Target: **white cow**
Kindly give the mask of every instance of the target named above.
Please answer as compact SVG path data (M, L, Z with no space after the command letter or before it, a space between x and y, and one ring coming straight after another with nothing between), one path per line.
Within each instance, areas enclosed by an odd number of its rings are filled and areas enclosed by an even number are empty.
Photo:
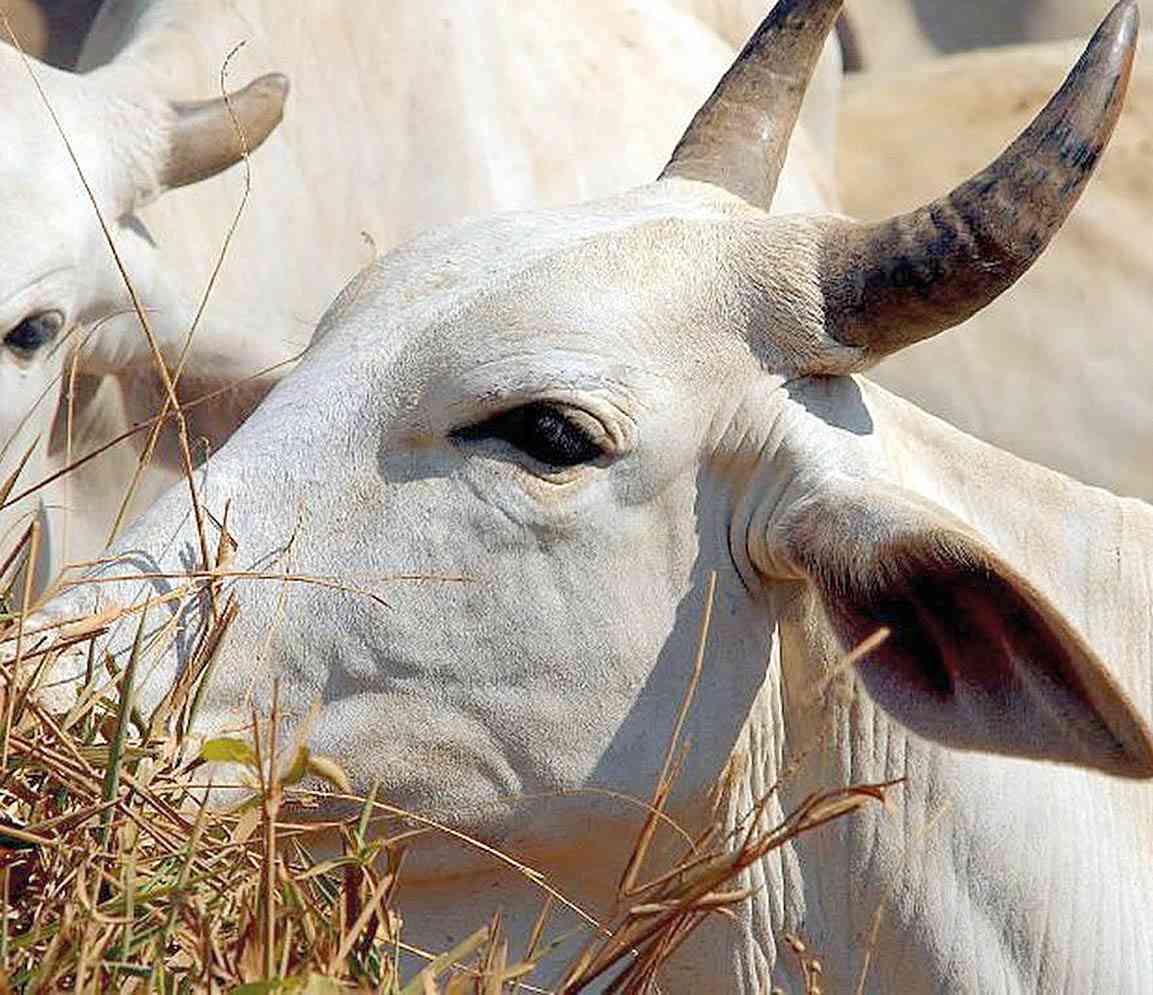
M344 765L356 786L500 845L596 914L605 915L639 810L618 795L649 796L692 668L707 577L719 577L706 671L684 729L689 749L668 812L692 831L713 819L712 788L722 772L721 829L734 830L786 771L767 813L773 819L816 787L904 778L891 803L791 845L749 871L755 892L736 919L715 918L665 966L663 992L750 992L798 982L778 948L783 930L800 933L823 958L828 991L1146 993L1153 982L1153 872L1147 855L1153 792L1132 779L1153 777L1150 575L1153 508L1086 487L970 438L856 375L885 357L960 322L1004 291L1037 258L1079 196L1118 117L1135 49L1137 14L1132 0L1118 4L1059 93L1011 149L971 180L913 213L866 226L816 211L773 217L767 213L807 81L840 6L836 0L786 0L776 8L685 133L660 181L616 197L564 209L507 214L427 233L374 263L333 305L304 360L206 466L201 497L218 522L230 502L237 565L343 583L230 582L241 606L198 714L201 734L247 723L249 701L266 710L275 676L284 716L300 719L319 701L309 742ZM542 901L533 882L444 836L414 841L400 897L409 942L441 950L499 905L513 936L527 936ZM125 534L110 565L52 606L59 617L166 591L198 556L184 489L175 488ZM146 715L174 682L206 618L207 598L153 608L148 629L177 638L143 648L138 703ZM855 672L840 666L841 654L884 625L892 634ZM62 657L52 674L54 695L68 698L85 662ZM124 653L135 619L110 634L107 649ZM556 982L555 957L532 980Z
M179 105L138 86L118 67L80 78L22 58L16 49L0 45L0 147L0 201L6 236L0 246L0 482L6 481L27 452L32 453L16 489L40 479L70 451L83 452L114 424L121 429L115 385L95 378L109 373L133 376L153 358L131 310L131 301L106 240L110 238L150 312L157 352L175 363L193 312L167 282L155 247L132 213L156 194L204 178L240 160L241 148L223 100ZM286 88L282 77L271 76L236 95L232 106L255 149L279 120ZM0 517L0 543L7 552L24 526L46 506L39 493L27 502L11 501ZM211 348L197 350L190 373L230 376ZM74 355L85 374L69 404L62 395ZM87 177L86 191L57 128L58 121ZM81 519L93 494L87 491L75 495ZM69 427L65 415L70 407L75 417ZM96 211L108 226L107 238ZM48 500L62 500L58 490Z
M167 360L178 356L245 189L240 170L151 201L159 191L210 172L173 150L175 105L218 94L224 57L243 40L229 75L244 78L280 69L295 82L290 118L252 161L252 193L197 333L181 393L191 399L285 359L295 351L339 288L373 255L363 233L381 250L427 226L472 213L576 200L651 178L683 119L732 57L724 43L694 19L657 3L621 8L619 0L574 5L563 0L489 7L448 0L362 5L336 15L320 0L285 6L278 0L128 0L107 4L94 26L78 76L32 65L95 185L98 199ZM9 219L0 260L0 482L34 440L39 440L16 493L155 413L166 396L97 220L25 65L7 47L0 50L1 213ZM93 557L104 545L137 454L125 446L0 512L0 548L7 548L31 518L50 509L47 575L64 561ZM202 435L218 446L268 384L260 382L246 393L196 411L189 431L198 457ZM236 102L254 147L275 122L285 93L281 76L268 76ZM182 470L175 433L169 432L135 506L143 507ZM78 345L90 335L71 408L58 384ZM236 158L232 124L219 104L210 127ZM793 169L796 197L818 198L804 170ZM839 75L833 58L824 73L831 102ZM541 59L541 40L548 38L550 57Z
M1153 365L1153 339L1138 332L1153 316L1153 184L1150 180L1150 151L1153 147L1153 67L1143 62L1135 70L1126 107L1098 179L1043 259L1018 285L960 329L900 355L877 372L877 381L953 424L996 445L1116 492L1153 500L1153 467L1147 441L1153 418L1149 380ZM882 218L924 202L933 192L970 174L996 150L1004 135L1020 129L1044 102L1073 56L1072 45L1059 44L957 56L903 72L861 75L847 82L841 121L839 175L845 209L855 217Z

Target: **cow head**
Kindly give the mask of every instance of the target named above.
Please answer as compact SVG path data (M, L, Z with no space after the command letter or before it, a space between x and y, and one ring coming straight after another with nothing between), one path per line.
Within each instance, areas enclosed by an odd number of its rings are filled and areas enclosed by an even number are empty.
M31 445L37 453L21 482L35 481L57 411L61 380L74 357L81 373L116 373L154 362L154 351L135 313L137 303L148 316L154 349L171 364L179 357L193 310L168 287L155 246L132 212L164 191L207 178L240 160L242 148L255 149L279 122L287 87L283 76L265 76L229 98L177 105L159 97L127 67L114 64L86 76L61 72L0 45L0 211L5 236L0 241L0 481L6 479ZM0 513L0 543L8 549L27 509L18 515Z
M948 745L1079 763L1129 777L1153 775L1153 744L1144 725L1082 638L1039 592L957 517L879 472L901 439L883 437L855 371L966 318L1024 273L1071 208L1116 122L1137 30L1135 4L1120 3L1058 95L1023 136L989 169L923 210L877 225L859 225L838 217L770 217L767 210L809 74L841 5L833 0L782 0L687 131L659 182L613 200L554 211L502 216L430 233L382 258L350 285L322 323L307 357L204 469L202 502L237 544L234 566L257 576L226 582L241 602L198 716L204 730L244 726L279 677L281 714L301 718L318 701L311 745L338 758L361 791L376 782L389 800L500 835L528 826L535 846L572 845L573 836L564 793L593 784L644 796L656 779L689 675L708 574L719 576L709 665L687 724L688 751L677 790L700 795L725 763L762 681L773 628L801 604L816 605L807 639L849 649L885 625L894 631L861 673L875 697L911 728ZM170 492L118 544L119 562L57 604L61 615L166 593L200 557L184 490ZM203 596L153 607L140 672L141 709L153 708L187 662L210 610ZM122 651L133 641L134 619L109 644Z

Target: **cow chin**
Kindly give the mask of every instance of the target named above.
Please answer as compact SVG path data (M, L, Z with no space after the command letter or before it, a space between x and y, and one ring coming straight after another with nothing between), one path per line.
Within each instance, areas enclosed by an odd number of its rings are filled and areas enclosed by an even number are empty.
M536 772L515 769L517 759L481 725L459 711L382 695L340 706L322 718L326 734L315 738L317 749L340 755L358 794L368 792L362 784L376 785L372 835L389 839L416 830L420 833L406 843L405 878L409 883L492 870L496 853L549 866L573 850L575 841L596 838L630 839L637 829L634 813L575 784L558 783L564 776L583 781L575 768L546 784L536 779ZM309 849L318 860L341 846L337 837L326 825L332 819L355 820L362 804L333 795L331 785L307 781L286 814L325 828L306 834ZM371 740L355 743L354 722L378 732ZM338 728L348 732L346 742L332 742L331 731Z
M507 748L494 733L492 723L445 702L398 693L365 693L330 703L321 710L311 741L314 752L338 758L353 785L377 787L379 828L387 832L389 822L398 823L407 813L417 825L441 824L462 831L480 834L494 842L502 838L511 816L527 804L523 796L532 791ZM332 796L320 788L318 815L325 817L354 815L360 808L359 803Z

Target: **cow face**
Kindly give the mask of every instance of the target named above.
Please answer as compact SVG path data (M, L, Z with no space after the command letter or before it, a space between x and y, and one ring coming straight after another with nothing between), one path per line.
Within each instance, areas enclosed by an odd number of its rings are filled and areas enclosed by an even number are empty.
M212 104L175 106L154 96L115 65L88 76L73 76L26 58L6 46L0 49L0 98L5 109L0 118L0 211L6 235L0 244L0 480L6 479L29 448L34 452L22 475L23 484L38 480L62 394L62 383L76 371L82 374L120 373L163 357L170 363L178 356L193 312L168 289L149 236L131 212L164 189L208 176L237 159L236 137L223 129L223 108ZM254 148L275 124L284 95L284 81L274 76L241 93L239 120ZM0 514L0 542L9 544L32 510L25 503ZM149 334L145 335L136 305L148 316Z
M746 554L735 567L730 538L745 467L736 445L745 390L771 398L786 374L763 370L738 327L721 319L740 304L742 291L725 253L741 216L769 248L778 230L732 197L701 203L671 182L592 209L508 217L431 234L379 262L336 302L297 374L285 382L207 465L205 499L209 523L227 513L239 563L339 580L334 586L239 582L243 603L234 646L258 645L282 595L285 609L257 667L224 666L204 703L205 721L216 730L245 724L248 695L267 696L269 675L281 673L283 711L300 719L319 700L315 749L340 757L358 785L378 779L390 799L497 835L532 796L537 828L547 836L547 814L565 811L564 793L598 781L643 794L660 771L666 741L689 677L706 581L717 570L726 604L711 633L741 663L717 672L702 686L688 731L696 745L681 777L683 791L701 791L732 744L761 681L771 627ZM169 572L169 560L153 546L182 513L174 492L124 539L132 564ZM758 327L798 339L814 331L784 303L778 314L758 316ZM702 453L732 452L735 465L717 473L702 467ZM207 620L194 598L184 619L190 633ZM142 592L113 585L98 595L120 601ZM198 556L178 526L177 560ZM157 670L144 695L161 694L166 678Z

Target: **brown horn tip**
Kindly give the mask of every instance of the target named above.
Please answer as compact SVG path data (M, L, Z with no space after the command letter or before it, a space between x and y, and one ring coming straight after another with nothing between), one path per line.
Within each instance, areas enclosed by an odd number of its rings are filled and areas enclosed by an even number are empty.
M289 91L289 79L281 73L271 73L258 78L242 89L225 97L202 101L171 104L175 117L171 130L168 160L160 178L162 187L171 189L206 179L232 166L261 145L282 120L285 102Z
M842 5L842 0L780 0L751 38L683 135L660 179L679 178L708 182L766 210L770 207L791 136L813 72Z
M995 162L946 196L914 212L873 225L834 221L828 228L820 270L830 333L840 342L863 349L866 360L876 360L963 322L1014 284L1038 258L1074 207L1112 134L1121 111L1132 68L1139 25L1137 0L1122 0L1112 10L1057 93L1023 133Z

